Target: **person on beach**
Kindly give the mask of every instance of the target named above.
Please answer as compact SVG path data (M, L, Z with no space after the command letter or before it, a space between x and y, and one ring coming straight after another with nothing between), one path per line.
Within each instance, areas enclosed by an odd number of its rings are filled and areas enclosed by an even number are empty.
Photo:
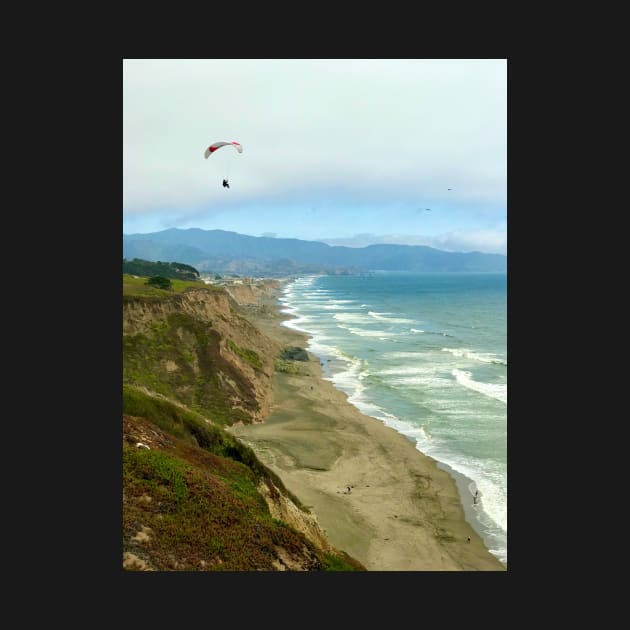
M475 492L473 503L474 501L474 504L477 504L478 494L479 494L477 489Z
M351 493L351 487L352 486L348 485L346 487L346 493L349 494Z

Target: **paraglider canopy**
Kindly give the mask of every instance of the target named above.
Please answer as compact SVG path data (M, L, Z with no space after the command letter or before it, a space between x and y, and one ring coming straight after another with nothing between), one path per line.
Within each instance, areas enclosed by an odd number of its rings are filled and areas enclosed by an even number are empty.
M238 153L242 153L243 149L240 143L236 142L225 142L219 141L221 142L216 142L212 144L206 149L204 154L206 159L213 153L220 148L224 146L232 146L236 149Z

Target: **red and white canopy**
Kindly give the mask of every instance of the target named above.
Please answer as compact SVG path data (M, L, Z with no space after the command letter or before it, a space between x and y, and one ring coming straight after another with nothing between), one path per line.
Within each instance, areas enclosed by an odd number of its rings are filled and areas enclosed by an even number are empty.
M213 153L221 147L226 146L232 145L239 153L243 153L243 149L240 143L236 142L215 142L206 149L204 154L206 159Z

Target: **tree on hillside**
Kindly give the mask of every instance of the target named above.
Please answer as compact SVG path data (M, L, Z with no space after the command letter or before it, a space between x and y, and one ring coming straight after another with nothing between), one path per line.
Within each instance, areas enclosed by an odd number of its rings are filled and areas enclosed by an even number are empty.
M172 285L171 281L169 279L162 276L151 276L147 281L147 285L155 286L159 288L168 290L171 289Z
M193 267L189 265L183 263L171 262L170 265L174 268L182 273L193 277L198 279L200 276L199 272Z

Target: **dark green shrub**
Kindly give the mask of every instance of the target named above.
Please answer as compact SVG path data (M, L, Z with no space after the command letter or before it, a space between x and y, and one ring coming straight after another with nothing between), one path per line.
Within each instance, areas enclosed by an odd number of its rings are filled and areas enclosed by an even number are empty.
M170 289L172 285L171 280L162 276L152 276L147 280L147 284L153 286L163 289Z

